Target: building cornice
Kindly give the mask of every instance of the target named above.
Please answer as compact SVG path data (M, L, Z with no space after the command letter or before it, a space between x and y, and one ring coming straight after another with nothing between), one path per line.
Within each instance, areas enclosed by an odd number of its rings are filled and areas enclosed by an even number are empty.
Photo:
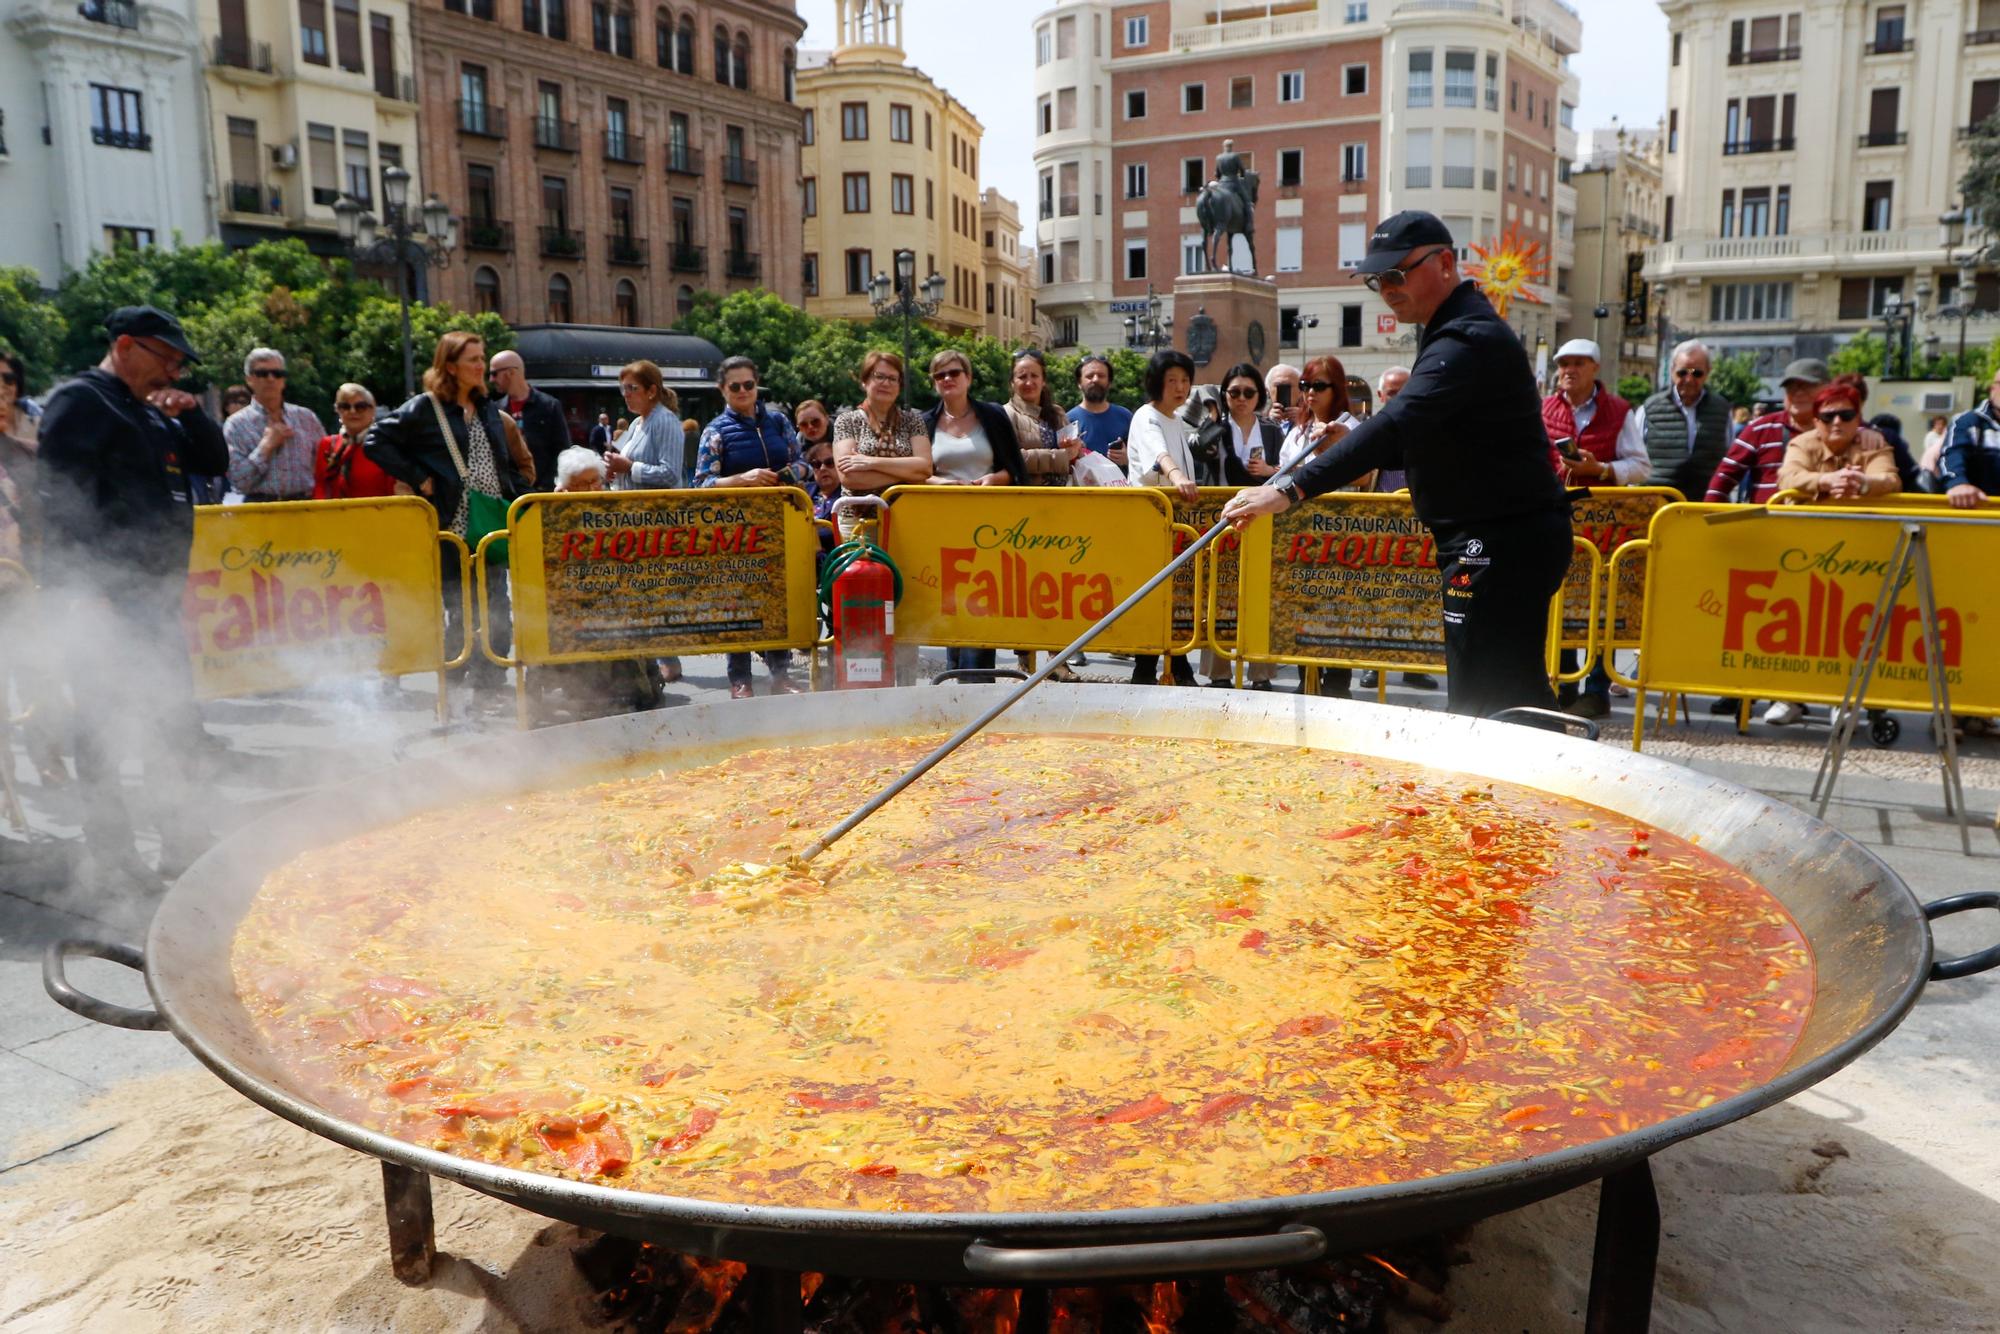
M138 4L139 27L129 28L83 19L74 6L58 3L43 5L22 4L6 21L7 28L30 49L43 49L58 43L70 43L91 50L111 50L165 64L186 60L200 45L200 32L187 17L173 10L150 4Z

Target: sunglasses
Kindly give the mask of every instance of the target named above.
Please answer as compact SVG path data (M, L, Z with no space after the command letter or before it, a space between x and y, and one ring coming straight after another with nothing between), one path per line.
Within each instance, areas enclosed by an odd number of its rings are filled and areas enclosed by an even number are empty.
M948 368L934 373L932 377L935 384L964 377L964 370L956 368Z
M830 468L834 466L834 459L830 456L827 456L808 460L810 466L815 469Z
M1675 378L1706 378L1709 373L1705 370L1687 368L1689 369L1680 369L1673 372Z
M282 380L288 378L288 373L285 369L277 368L258 368L249 373L254 378L278 379Z
M1393 267L1383 272L1365 275L1363 279L1364 284L1370 291L1379 292L1385 289L1397 289L1403 287L1409 276L1429 261L1448 252L1443 249L1435 250L1404 267Z
M1315 394L1328 391L1336 387L1333 382L1321 381L1302 381L1299 387L1306 392Z
M1853 422L1859 418L1859 410L1851 409L1819 412L1816 416L1819 421L1825 424L1844 423Z
M340 412L357 412L372 409L375 405L369 402L357 401L336 402L336 410Z
M1255 389L1238 387L1232 387L1226 391L1227 397L1233 400L1253 400L1259 397L1259 391Z
M757 381L741 381L729 383L724 386L725 392L736 393L754 392L757 387Z

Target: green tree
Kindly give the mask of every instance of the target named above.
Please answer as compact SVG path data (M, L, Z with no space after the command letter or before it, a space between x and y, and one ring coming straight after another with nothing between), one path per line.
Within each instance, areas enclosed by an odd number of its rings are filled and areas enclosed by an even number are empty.
M681 331L708 339L726 354L749 356L765 374L805 343L823 322L765 289L737 292L718 302L710 292L697 296L693 311L676 325Z
M328 386L328 393L345 379L366 385L383 404L403 402L404 386L399 305L395 298L377 287L360 302L347 328L341 333L332 362L341 377ZM465 330L480 333L488 356L515 346L513 329L498 314L465 312L445 304L413 303L411 309L413 363L419 393L423 372L430 366L439 338L448 331Z
M203 308L227 302L251 290L252 282L248 267L216 241L196 246L124 247L94 256L88 266L65 277L54 300L66 326L59 370L72 372L101 360L104 350L103 321L115 308L148 303L182 319ZM270 244L295 246L305 254L303 242L293 240Z
M1630 375L1621 378L1617 383L1616 392L1633 407L1639 407L1654 391L1652 378L1642 375Z
M1753 407L1764 395L1762 376L1757 372L1755 358L1751 353L1743 353L1723 358L1713 365L1708 385L1735 406Z
M63 368L62 353L67 326L57 305L44 294L34 270L24 267L0 267L0 340L9 344L25 363L28 382L25 392L38 393L47 387L56 373Z
M1879 377L1883 372L1886 345L1884 338L1872 332L1862 332L1841 345L1828 360L1829 369L1836 375L1847 374L1859 374L1870 377Z
M1959 184L1963 207L1968 216L1968 230L1977 225L1976 219L2000 220L2000 113L1995 113L1975 128L1968 141L1968 167Z

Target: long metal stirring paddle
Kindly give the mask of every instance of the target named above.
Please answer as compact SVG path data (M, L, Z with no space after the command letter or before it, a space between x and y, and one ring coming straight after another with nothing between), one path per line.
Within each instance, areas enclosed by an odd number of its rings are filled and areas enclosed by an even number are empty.
M793 860L798 864L808 863L852 831L980 731L996 720L1125 614L1134 609L1232 525L1228 519L1221 519L1131 595L1076 639L1007 696L949 738L902 775L800 852ZM1280 484L1291 472L1289 467L1265 482L1267 486Z

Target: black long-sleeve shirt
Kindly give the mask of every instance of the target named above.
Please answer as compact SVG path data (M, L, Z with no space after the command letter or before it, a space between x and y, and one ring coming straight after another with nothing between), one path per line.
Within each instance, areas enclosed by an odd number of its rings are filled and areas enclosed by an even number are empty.
M136 397L122 380L103 368L93 368L58 387L48 399L40 425L37 478L47 569L58 579L66 568L94 570L109 579L120 570L148 578L185 576L194 525L190 478L226 473L229 452L220 427L197 406L171 419Z
M1374 469L1404 469L1417 516L1433 529L1563 509L1566 495L1550 464L1548 439L1540 414L1540 398L1520 339L1469 280L1447 297L1426 327L1409 380L1394 399L1293 476L1308 497L1333 491Z

